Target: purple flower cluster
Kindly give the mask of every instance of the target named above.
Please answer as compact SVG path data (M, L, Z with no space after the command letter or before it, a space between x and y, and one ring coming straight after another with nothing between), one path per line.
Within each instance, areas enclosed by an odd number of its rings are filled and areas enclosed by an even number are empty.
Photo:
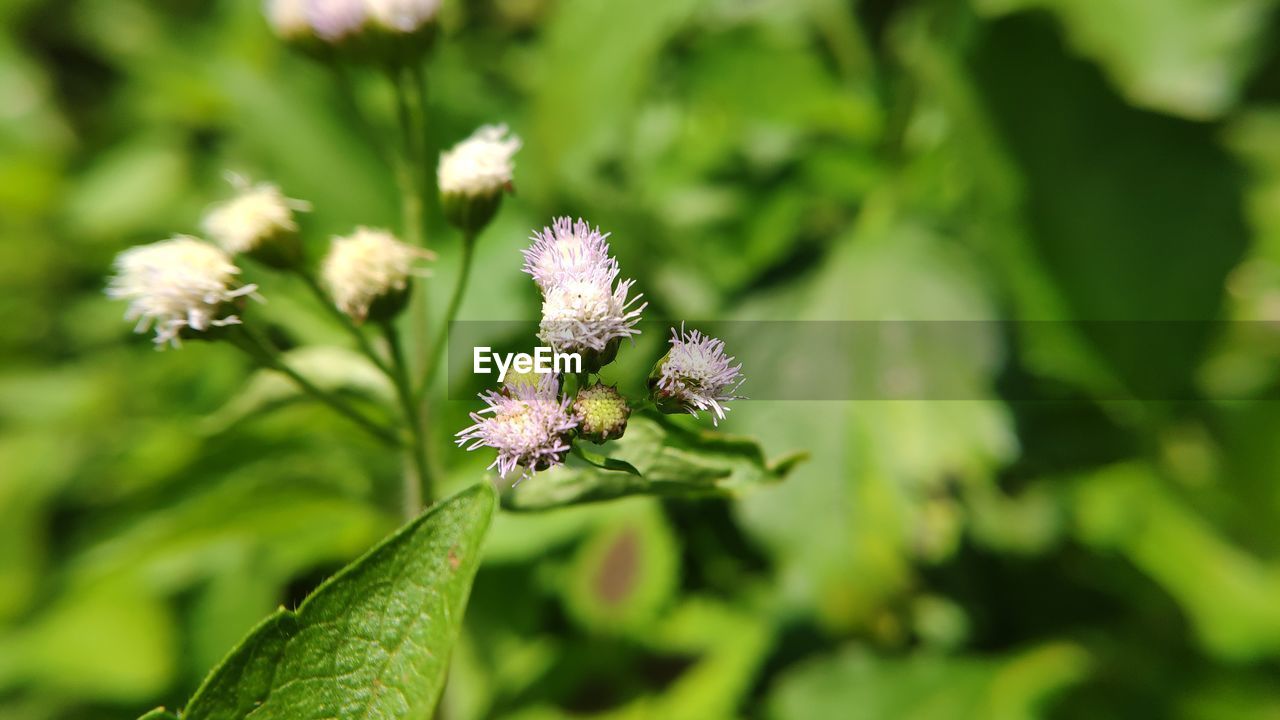
M524 271L533 277L543 292L542 318L538 335L540 340L561 352L602 353L614 341L640 333L635 327L647 303L640 303L641 296L628 297L635 281L619 278L618 262L609 253L607 236L580 219L575 224L567 217L555 219L552 227L534 235L532 245L524 251L525 261Z
M544 227L542 231L533 233L531 246L522 252L525 259L523 271L532 276L539 287L545 291L568 279L593 272L616 272L618 268L617 262L609 254L608 233L602 233L581 219L575 222L569 217L555 218L551 227Z
M550 374L533 381L509 381L503 388L479 395L488 407L471 415L474 424L457 434L457 444L471 450L489 446L498 452L493 464L504 477L521 467L525 473L543 470L563 462L576 436L598 443L622 438L632 409L626 398L611 388L589 378L614 359L620 340L640 333L635 327L645 306L638 295L631 297L634 280L620 278L619 264L611 255L607 235L582 220L561 217L532 237L532 244L524 252L524 271L535 280L544 297L538 339L562 353L581 353L584 371L578 375L575 398L561 394L559 382ZM650 374L650 392L659 410L671 413L710 411L714 424L723 419L743 380L740 365L724 353L724 342L685 328L671 331L670 350Z
M668 355L661 364L653 381L654 391L659 404L680 409L696 416L698 410L711 411L714 425L722 420L729 409L724 403L741 397L736 394L743 381L740 363L735 365L735 358L725 354L723 341L707 336L696 330L685 331L683 325L678 333L673 327Z
M489 468L497 467L501 476L505 477L519 467L532 471L543 470L562 462L570 447L569 435L578 423L570 410L568 397L559 395L559 384L552 375L546 375L536 384L509 385L498 391L489 391L480 395L488 407L470 414L474 424L458 433L455 442L469 450L487 446L498 450L497 456Z

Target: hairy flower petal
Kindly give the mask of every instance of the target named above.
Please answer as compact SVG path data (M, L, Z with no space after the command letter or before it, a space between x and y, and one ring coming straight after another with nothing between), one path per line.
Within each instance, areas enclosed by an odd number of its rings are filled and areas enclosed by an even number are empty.
M685 331L683 325L678 333L673 327L670 342L670 350L660 369L660 373L656 381L656 389L660 396L676 403L695 416L699 410L711 411L714 425L722 420L729 409L725 403L742 397L735 394L744 381L740 363L735 365L735 358L725 354L723 341L705 335L696 330Z
M516 135L510 135L506 125L484 125L469 137L441 155L438 167L438 187L443 194L459 194L469 196L494 195L508 188L512 181L514 169L513 156L521 148L521 141Z
M469 451L488 446L499 451L490 468L496 467L503 478L520 467L530 471L538 471L562 463L570 448L570 433L578 424L569 407L569 398L559 395L558 383L553 376L547 375L537 384L523 384L507 386L501 391L489 391L478 396L487 403L487 407L470 415L474 424L456 434L455 442Z
M330 250L323 263L322 274L338 308L350 316L361 321L366 317L372 304L380 298L406 289L417 260L430 257L430 253L399 241L388 231L359 227L350 236L333 237Z
M138 321L136 332L145 332L154 326L157 345L180 345L183 330L198 331L238 323L239 319L232 311L231 301L256 291L255 285L237 285L236 278L240 271L223 250L190 236L177 236L160 242L132 248L119 254L115 261L116 272L106 291L110 297L130 301L125 318Z

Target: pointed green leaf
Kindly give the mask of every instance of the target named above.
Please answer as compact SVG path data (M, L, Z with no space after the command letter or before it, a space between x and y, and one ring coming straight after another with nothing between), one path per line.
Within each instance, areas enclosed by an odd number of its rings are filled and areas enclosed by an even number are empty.
M440 503L324 583L293 612L282 608L258 626L205 680L182 715L185 720L237 720L251 716L257 720L281 720L430 717L444 683L449 655L456 639L494 505L493 491L482 483ZM167 717L153 712L146 717L152 720Z
M658 495L691 497L732 496L751 486L779 481L805 458L803 454L789 455L773 463L767 461L761 448L753 439L729 435L710 430L690 430L665 416L632 416L624 437L607 445L609 456L585 457L581 463L572 458L568 464L537 474L508 491L503 498L504 507L513 510L540 510L569 505L607 500L633 495Z
M595 467L607 470L626 472L639 477L641 473L630 463L585 449L580 443L574 443L571 453Z
M1261 54L1259 42L1268 27L1265 19L1274 5L1270 0L1168 0L1159 3L1142 0L1115 0L1099 3L1070 0L980 0L974 4L980 13L998 15L1034 9L1044 9L1056 16L1076 53L1096 61L1131 104L1203 121L1220 116L1234 105Z
M1084 649L1068 642L1046 643L1011 654L988 657L960 656L918 652L901 657L883 657L853 646L831 657L811 660L789 669L776 683L766 704L769 720L783 720L836 717L854 720L877 718L986 718L1017 720L1043 716L1057 694L1088 677L1091 659Z

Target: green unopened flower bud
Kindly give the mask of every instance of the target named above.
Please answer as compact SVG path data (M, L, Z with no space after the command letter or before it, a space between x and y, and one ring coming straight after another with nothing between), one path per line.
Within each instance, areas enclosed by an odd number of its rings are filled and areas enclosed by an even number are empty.
M440 198L443 215L447 222L469 236L474 236L484 229L496 214L501 204L502 193L474 196L456 193L441 193Z
M469 235L477 234L490 222L500 206L503 194L512 191L513 157L522 144L518 137L510 136L506 125L491 126L487 125L480 128L471 136L441 155L438 167L438 183L443 214L450 223Z
M630 409L626 400L615 388L601 384L595 384L579 391L572 405L574 413L579 421L579 433L583 438L597 443L620 438L624 434L630 413Z
M368 15L370 43L377 57L394 65L409 65L419 63L434 43L441 0L363 0Z

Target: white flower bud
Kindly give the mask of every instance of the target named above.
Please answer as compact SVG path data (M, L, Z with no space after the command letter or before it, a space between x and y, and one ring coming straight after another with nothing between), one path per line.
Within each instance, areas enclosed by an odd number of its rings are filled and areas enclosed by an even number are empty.
M510 188L514 169L513 156L521 147L521 140L516 136L510 135L506 125L485 125L476 130L472 135L441 155L438 167L438 185L442 193L472 196L493 195Z
M340 43L357 35L366 27L367 11L365 0L306 0L305 5L306 18L314 35L325 42L332 44Z
M277 36L288 41L297 41L312 36L312 27L307 16L307 6L310 0L267 0L264 9L268 20Z
M381 29L394 33L408 34L416 32L434 21L441 4L441 0L365 0L366 11L372 23Z
M409 277L414 274L414 264L419 260L433 257L431 253L399 241L390 232L360 227L349 236L333 238L330 250L323 263L322 275L338 308L361 323L368 318L385 319L397 314L407 299Z
M614 282L618 272L614 269L598 268L593 272L564 280L558 284L546 289L538 338L560 352L596 353L601 354L616 350L615 340L639 334L635 327L646 304L633 308L641 296L627 297L633 283L630 279ZM613 357L605 357L600 364L607 364Z
M115 260L116 274L111 280L107 292L110 297L130 301L125 318L138 321L135 332L145 332L154 325L157 345L180 346L182 334L189 331L206 331L211 328L240 323L234 312L236 299L255 292L256 285L236 285L236 276L240 271L221 249L192 237L179 236L164 241L132 248L119 254Z
M521 146L520 138L509 135L506 125L487 125L480 128L468 138L442 154L438 165L437 176L442 207L446 220L470 235L477 233L487 225L498 209L503 192L512 190L513 156Z
M289 267L301 261L301 247L297 234L298 228L293 211L309 209L309 205L301 201L286 198L277 186L269 183L262 183L252 186L242 179L237 178L232 181L240 188L237 196L216 206L207 213L202 224L206 233L230 254L252 254L255 258L275 267Z

